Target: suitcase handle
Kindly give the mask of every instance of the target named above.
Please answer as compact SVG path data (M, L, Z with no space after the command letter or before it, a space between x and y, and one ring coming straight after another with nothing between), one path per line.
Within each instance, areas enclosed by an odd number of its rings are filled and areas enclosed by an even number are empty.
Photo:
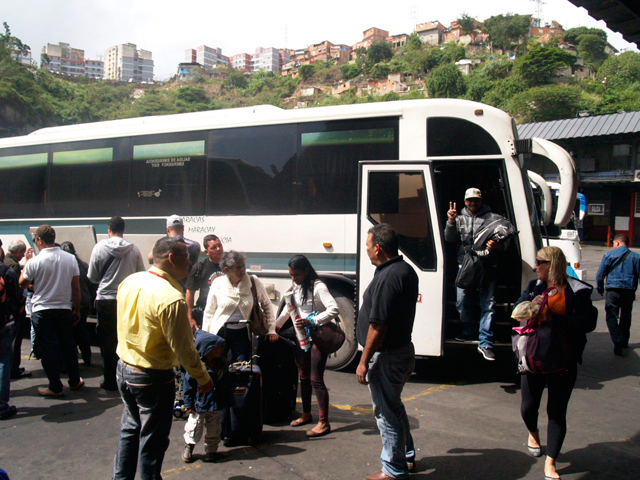
M242 319L244 320L238 320L228 321L224 323L225 339L227 336L227 325L238 325L240 324L247 325L249 330L249 334L251 341L251 347L250 358L249 362L251 371L253 371L253 360L254 354L253 349L252 324L250 320Z

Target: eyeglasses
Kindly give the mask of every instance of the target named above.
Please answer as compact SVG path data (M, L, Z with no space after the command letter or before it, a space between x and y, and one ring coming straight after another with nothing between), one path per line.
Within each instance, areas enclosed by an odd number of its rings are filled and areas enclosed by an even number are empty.
M550 263L550 261L545 260L541 260L536 258L535 263L536 266L541 266L539 265Z

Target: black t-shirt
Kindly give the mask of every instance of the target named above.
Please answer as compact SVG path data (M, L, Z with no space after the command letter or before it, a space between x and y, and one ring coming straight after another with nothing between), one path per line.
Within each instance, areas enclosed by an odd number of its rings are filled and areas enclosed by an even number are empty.
M377 323L388 327L380 350L387 350L401 347L410 344L418 295L418 277L412 267L403 260L402 256L398 256L378 266L373 279L363 295L363 301L358 315L357 330L357 340L363 346L365 345L370 323Z
M185 286L188 290L200 291L196 306L205 308L208 294L211 283L217 277L224 275L224 273L218 265L211 262L207 256L196 263L191 269L187 278Z

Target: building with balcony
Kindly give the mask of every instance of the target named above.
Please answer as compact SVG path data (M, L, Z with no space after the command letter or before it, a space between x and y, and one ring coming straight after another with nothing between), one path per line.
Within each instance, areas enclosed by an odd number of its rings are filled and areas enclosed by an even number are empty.
M42 66L51 72L73 76L85 76L85 65L84 50L73 48L67 43L60 42L56 45L48 43L42 50L42 53L48 57L48 61Z
M251 70L251 55L244 53L233 55L230 58L230 65L235 69L244 72L249 73Z
M281 69L280 58L280 52L278 49L271 47L266 48L258 47L255 53L251 54L250 65L250 71L254 72L263 70L275 73L279 73Z
M110 79L124 81L147 82L152 82L154 65L152 57L152 52L138 48L135 44L128 43L111 47L105 51L104 70L106 79Z
M204 44L193 49L189 49L185 50L185 54L184 63L198 63L206 68L210 68L221 64L224 65L229 65L230 61L229 57L222 55L221 49L209 47Z

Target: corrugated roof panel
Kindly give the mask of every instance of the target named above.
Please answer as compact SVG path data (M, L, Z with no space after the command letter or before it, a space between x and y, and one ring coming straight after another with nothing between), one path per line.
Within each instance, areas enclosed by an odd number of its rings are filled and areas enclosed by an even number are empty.
M584 136L584 133L590 125L591 121L596 119L592 117L591 118L587 117L588 118L583 118L577 119L581 121L576 121L575 123L575 127L574 129L575 131L573 135L575 137L580 137Z
M610 134L614 134L618 133L618 129L624 118L624 114L618 114L614 120L614 121L610 128L609 132ZM601 133L604 134L606 133Z
M548 139L552 139L557 138L558 134L562 131L563 127L563 120L558 120L549 122L547 127L545 130L545 136L542 138Z
M638 112L630 112L626 115L627 119L627 122L623 125L621 125L620 132L618 133L629 133L634 131L634 128L637 124L636 115Z
M522 124L517 126L518 134L520 138L530 138L534 135L530 135L530 133L534 128L534 124L529 123L531 124Z
M629 115L624 115L623 119L618 128L616 133L625 133L628 126L633 116Z
M632 133L635 132L640 131L640 112L632 112L633 114L633 121L629 124L628 129L628 133Z
M572 138L576 137L576 132L578 131L581 122L576 122L576 121L572 119L573 120L567 120L566 123L566 127L564 131L562 133L562 137L558 137L561 138Z
M611 114L609 115L605 115L605 120L603 125L602 126L602 131L598 132L595 132L593 136L597 134L604 134L601 132L606 132L610 131L611 127L615 121L616 114Z
M588 127L584 129L583 135L584 137L593 136L593 132L598 130L596 130L600 122L598 121L598 117L587 117L592 121L586 122Z

